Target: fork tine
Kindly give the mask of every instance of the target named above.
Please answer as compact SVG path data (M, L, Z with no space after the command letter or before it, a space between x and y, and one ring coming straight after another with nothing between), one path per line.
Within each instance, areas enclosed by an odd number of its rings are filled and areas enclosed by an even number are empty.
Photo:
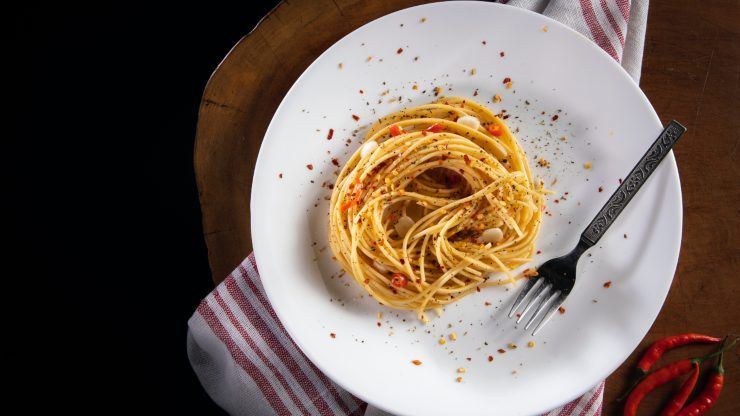
M539 323L534 329L532 333L532 336L536 335L539 330L544 327L545 324L553 317L555 313L562 304L567 296L565 293L558 291L559 294L552 303L544 315L543 319Z
M542 279L528 279L520 291L508 315L509 318L511 318L530 292L533 287L537 282Z
M543 280L542 285L539 285L536 291L531 299L518 318L516 322L517 324L521 322L525 316L529 311L537 302L544 295L546 300L548 296L548 293L552 285Z
M524 330L528 330L531 325L535 322L541 311L545 310L546 306L553 304L552 300L553 300L560 294L560 290L558 290L553 293L549 294L545 297L539 305L530 319L525 326Z

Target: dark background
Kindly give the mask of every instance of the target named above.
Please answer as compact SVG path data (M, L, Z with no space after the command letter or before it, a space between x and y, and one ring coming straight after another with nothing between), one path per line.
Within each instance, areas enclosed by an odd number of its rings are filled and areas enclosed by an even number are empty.
M7 364L22 371L11 373L13 399L28 394L27 410L43 408L101 414L119 413L212 414L224 413L206 396L188 362L185 348L187 321L202 297L213 287L202 232L192 159L199 100L209 76L233 45L253 28L278 1L227 7L213 4L185 5L163 9L128 7L31 7L14 12L12 76L5 79L13 97L7 101L16 110L10 148L3 152L10 179L11 230L8 261L14 266L5 281L19 283L5 294L8 319L4 338L11 348Z

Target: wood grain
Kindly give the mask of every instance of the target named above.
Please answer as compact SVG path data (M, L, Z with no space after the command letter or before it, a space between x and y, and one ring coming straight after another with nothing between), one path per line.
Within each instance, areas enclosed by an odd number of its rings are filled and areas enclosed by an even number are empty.
M640 353L651 342L666 335L691 331L719 335L740 332L740 275L740 169L737 161L740 132L740 2L729 0L697 3L689 0L666 1L652 0L650 7L641 86L663 120L677 119L690 129L675 151L683 188L684 218L682 249L676 276L661 314L635 353L608 379L605 395L604 415L621 414L621 407L615 400L628 382L628 376ZM423 2L419 1L318 1L299 0L281 3L248 35L241 39L216 70L207 84L200 107L194 159L203 219L203 227L213 279L217 284L251 252L249 209L252 175L261 140L275 110L292 83L316 57L337 40L358 27L382 15ZM719 415L740 415L740 353L739 349L726 357L727 383L723 396L711 413ZM670 395L672 386L666 386L647 398L640 411L644 414L654 414ZM708 348L692 347L667 355L669 359L704 353Z

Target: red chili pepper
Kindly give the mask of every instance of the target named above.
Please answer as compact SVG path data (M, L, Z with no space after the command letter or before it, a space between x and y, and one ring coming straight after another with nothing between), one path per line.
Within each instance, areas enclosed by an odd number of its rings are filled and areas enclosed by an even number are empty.
M501 136L503 133L502 127L496 124L490 124L487 129L493 135L497 137Z
M667 351L687 344L698 343L719 343L723 339L700 334L689 333L667 337L654 342L643 355L636 367L644 374L648 373L652 365Z
M693 390L697 382L699 374L699 366L697 362L693 362L693 371L683 384L680 389L671 399L661 412L659 416L674 416L678 414Z
M396 287L400 287L402 288L407 286L408 282L408 280L405 275L404 275L400 273L396 273L392 275L391 280L391 284Z
M718 363L713 370L713 372L709 377L705 386L692 402L687 405L678 416L686 416L703 415L715 404L720 394L723 387L724 381L723 354L725 347L720 352ZM736 339L730 346L738 340Z
M625 404L624 412L624 416L631 416L636 414L637 408L640 402L648 393L664 384L689 372L693 368L695 360L684 359L670 364L650 374L639 383L630 394Z
M446 129L445 128L443 125L438 124L434 124L432 125L426 129L427 132L438 133Z
M397 136L403 133L403 131L399 126L394 124L390 128L390 132L391 136Z
M657 370L649 374L642 379L632 391L626 401L624 411L624 416L632 416L636 414L637 408L641 400L651 391L672 380L690 372L695 364L700 364L704 361L722 353L733 346L737 341L737 337L733 342L728 345L723 345L718 351L706 356L699 358L681 360L668 365ZM720 361L717 371L721 379L712 378L707 386L704 390L689 406L696 404L702 398L700 405L708 409L719 394L722 386L723 372ZM718 389L710 388L710 385L716 387L718 384ZM679 415L684 415L684 411Z

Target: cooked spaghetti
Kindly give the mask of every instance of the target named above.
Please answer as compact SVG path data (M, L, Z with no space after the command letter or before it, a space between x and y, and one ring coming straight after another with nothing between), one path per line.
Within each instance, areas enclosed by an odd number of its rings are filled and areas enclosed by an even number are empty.
M481 287L504 284L516 280L511 270L530 261L541 222L545 194L541 182L534 182L523 150L503 121L484 106L463 98L447 97L430 104L405 109L382 118L371 127L361 148L354 153L338 175L330 203L330 246L344 269L378 301L390 307L415 311L426 322L425 310L442 308ZM501 279L488 279L496 272L501 272Z

